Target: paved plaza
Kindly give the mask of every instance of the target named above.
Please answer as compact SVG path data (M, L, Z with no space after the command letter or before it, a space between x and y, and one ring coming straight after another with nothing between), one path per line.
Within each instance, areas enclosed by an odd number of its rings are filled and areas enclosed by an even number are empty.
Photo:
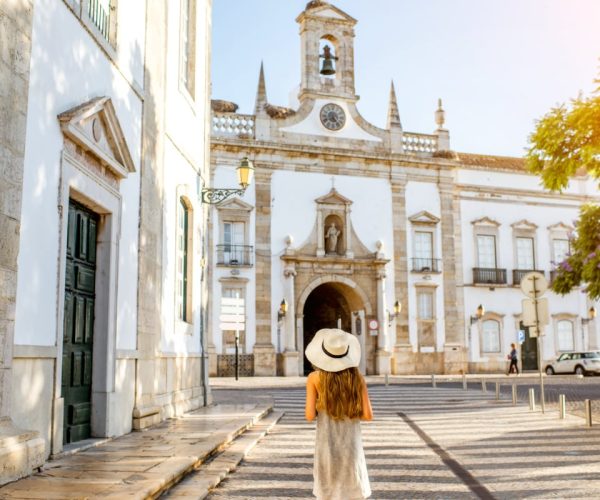
M514 406L507 391L513 382L521 384L520 394L533 382L527 376L511 379L487 377L487 391L482 391L480 376L468 378L468 390L463 389L460 377L440 377L434 388L426 377L397 378L369 377L369 388L376 419L363 424L364 445L374 499L443 499L600 498L600 427L587 428L583 419L570 413L561 421L551 396L545 413L530 410L525 400ZM41 473L0 488L0 499L24 498L98 498L241 499L267 499L312 498L312 467L315 425L304 420L304 378L213 379L214 406L156 426L148 431L130 434L46 464ZM564 378L549 379L549 392L573 388L569 397L594 395L598 384L594 379ZM500 400L496 400L494 380L503 380Z

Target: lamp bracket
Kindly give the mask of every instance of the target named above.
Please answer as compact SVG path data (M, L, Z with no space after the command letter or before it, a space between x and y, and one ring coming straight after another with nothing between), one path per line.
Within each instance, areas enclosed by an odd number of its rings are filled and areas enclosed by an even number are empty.
M202 203L213 204L217 204L234 195L243 195L246 189L233 189L211 188L202 188L201 199Z

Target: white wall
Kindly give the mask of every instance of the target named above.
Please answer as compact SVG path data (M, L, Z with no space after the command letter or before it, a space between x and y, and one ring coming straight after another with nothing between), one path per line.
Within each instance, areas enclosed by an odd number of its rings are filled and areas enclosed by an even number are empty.
M139 173L142 102L125 76L107 58L63 2L52 0L39 0L34 10L27 132L23 189L28 195L23 198L15 334L15 344L51 346L57 343L57 289L63 285L57 283L59 216L57 206L63 137L58 124L57 115L94 97L111 96L136 168ZM137 230L139 194L139 175L136 171L121 182L122 205L121 238L119 249L119 262L117 347L134 349L136 332L137 268ZM144 43L143 23L145 6L143 0L134 0L127 8L136 8L136 14L142 21L133 21L119 51L119 63L131 68L131 74L140 77Z

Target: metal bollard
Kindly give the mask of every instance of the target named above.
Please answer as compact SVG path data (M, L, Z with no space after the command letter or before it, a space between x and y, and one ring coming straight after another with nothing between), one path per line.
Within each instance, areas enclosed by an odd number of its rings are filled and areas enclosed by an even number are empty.
M517 388L516 384L513 384L512 387L512 403L514 407L517 403Z
M559 419L565 419L566 417L566 398L564 394L560 394L559 397Z
M533 388L530 388L529 391L529 408L531 411L535 411L536 407L535 406L535 392Z
M388 374L385 374L385 386L388 386L389 384Z
M497 382L495 384L495 392L496 400L500 400L500 384L501 383Z
M467 390L467 381L466 376L463 372L462 377L463 390Z
M486 393L487 391L486 381L483 378L481 381L481 389L483 393Z
M435 388L437 387L436 383L435 374L433 374L432 373L431 378L432 387Z
M585 398L584 403L584 409L585 413L586 425L588 427L592 427L592 413L591 400Z

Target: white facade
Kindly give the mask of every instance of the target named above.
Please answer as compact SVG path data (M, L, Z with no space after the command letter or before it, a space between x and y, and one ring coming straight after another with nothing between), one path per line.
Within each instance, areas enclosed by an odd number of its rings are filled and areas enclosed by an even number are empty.
M522 159L451 152L441 101L434 115L437 128L433 134L419 134L403 131L393 86L391 90L386 130L375 127L360 116L354 91L353 45L355 20L329 3L310 2L296 20L300 25L302 75L293 110L269 104L264 74L261 68L254 114L238 114L235 103L213 101L212 172L215 187L236 187L235 167L244 155L253 160L257 178L244 194L217 205L211 216L212 329L209 340L211 374L230 375L232 351L224 333L222 298L225 288L237 287L245 301L244 322L244 374L300 374L308 368L303 361L303 350L317 328L340 325L360 337L364 359L360 369L369 373L440 373L505 370L510 343L516 341L523 295L513 284L513 271L540 270L550 279L553 240L565 238L582 202L599 198L592 181L577 178L562 195L544 192L537 177L527 173ZM593 321L586 324L582 342L581 323L591 305L580 290L562 298L548 292L551 318L543 344L543 362L557 355L557 337L565 346L569 320L573 324L573 348L598 348L600 340ZM322 43L329 44L334 56L335 74L327 78L319 72L326 54ZM227 256L241 242L253 256L242 263ZM244 237L234 241L224 234L237 223L244 223ZM470 321L480 303L487 311L480 321ZM282 299L288 304L285 316L279 311ZM235 207L247 215L232 216Z
M89 437L119 436L211 401L202 374L202 338L207 306L206 273L202 265L207 235L207 214L200 201L201 190L208 181L208 103L211 2L182 2L163 8L141 0L94 2L87 0L39 0L33 8L32 41L26 131L12 375L12 419L19 427L38 431L45 442L45 457L60 452L65 444ZM178 311L178 258L185 250L187 258L185 281L185 318ZM185 249L178 248L179 205L183 201L186 205ZM147 275L149 250L160 260L158 285ZM90 399L71 399L66 393L89 385ZM147 309L154 310L160 319L148 326ZM146 230L149 224L158 229L158 238L152 238ZM83 215L68 215L79 209Z

